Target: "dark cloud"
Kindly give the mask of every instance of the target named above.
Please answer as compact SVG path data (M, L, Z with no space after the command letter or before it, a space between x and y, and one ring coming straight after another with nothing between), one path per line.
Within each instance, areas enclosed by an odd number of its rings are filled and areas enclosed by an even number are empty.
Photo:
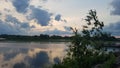
M23 28L29 28L31 26L27 23L22 23L21 26Z
M5 21L8 22L14 23L14 25L17 25L21 27L22 28L31 28L29 24L29 23L24 22L20 22L17 18L12 16L13 15L7 15Z
M52 19L50 18L52 14L50 13L46 10L40 9L33 6L30 7L30 8L32 11L33 12L29 15L28 19L33 20L31 19L36 19L38 24L40 24L42 26L47 26L48 25L50 20Z
M113 8L113 11L111 11L111 14L116 15L120 15L120 0L113 0L111 4Z
M113 23L109 24L111 25L105 27L105 31L109 32L113 35L118 36L120 36L120 20L119 22Z
M52 20L53 20L64 22L68 22L62 18L61 14L57 14L55 17L55 19L52 18L54 17L51 17L55 14L49 12L49 11L45 9L42 7L35 7L34 5L30 5L30 0L10 0L12 3L13 7L15 7L16 11L21 14L22 12L27 19L28 20L26 23L26 21L22 22L17 18L12 15L7 15L6 13L6 17L5 21L4 21L0 19L0 34L27 34L28 31L29 33L31 28L37 28L33 25L31 26L29 25L31 24L27 22L30 21L30 20L34 20L39 24L42 26L46 26L51 25L48 23ZM70 32L61 31L56 29L50 32L49 30L48 30L44 32L48 33L46 32L49 31L51 35L52 34L60 34L58 35L62 34L66 34ZM12 11L6 8L4 8L4 11L10 13L8 12L12 12ZM38 0L42 2L46 2L49 0ZM1 16L3 14L1 13L0 13ZM66 30L67 30L66 26L65 29ZM5 0L7 1L9 0ZM35 32L34 34L36 34Z
M55 16L55 20L58 21L62 20L61 19L61 15L59 14Z
M35 28L34 24L33 26L32 24L31 28Z
M12 16L13 15L6 15L6 19L5 20L6 22L10 22L16 24L20 24L21 23L17 18Z
M30 23L24 22L20 22L17 18L12 16L13 15L6 15L6 17L5 21L0 20L0 34L27 34L28 30L31 28L33 28L28 24Z
M20 34L24 33L22 32L17 28L13 26L12 26L9 24L0 20L0 34L19 34L22 33Z
M60 21L66 23L67 23L67 20L63 19L62 16L63 15L57 14L55 17L56 22L57 21Z
M0 34L4 34L17 35L27 35L28 33L27 34L28 29L22 29L16 26L13 26L9 24L2 22L2 24L0 20Z
M71 31L70 27L66 26L64 26L64 29L67 31Z
M56 29L52 30L47 30L42 33L53 35L70 35L72 33L68 31L63 31Z
M12 3L13 5L19 13L25 13L27 10L28 5L29 7L29 0L12 0Z

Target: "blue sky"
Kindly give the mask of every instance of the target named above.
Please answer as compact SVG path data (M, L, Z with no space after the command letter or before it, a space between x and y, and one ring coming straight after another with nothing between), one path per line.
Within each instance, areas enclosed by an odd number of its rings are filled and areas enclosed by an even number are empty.
M38 35L42 33L43 34L52 34L63 35L67 35L71 34L71 30L70 32L69 27L75 27L80 30L81 30L82 25L84 25L85 21L83 20L87 14L90 9L94 9L97 11L99 19L102 21L104 21L105 26L105 30L112 33L112 35L119 36L120 36L120 29L119 31L120 25L120 8L119 6L120 0L107 0L103 1L99 0L0 0L0 34L6 34L25 35Z

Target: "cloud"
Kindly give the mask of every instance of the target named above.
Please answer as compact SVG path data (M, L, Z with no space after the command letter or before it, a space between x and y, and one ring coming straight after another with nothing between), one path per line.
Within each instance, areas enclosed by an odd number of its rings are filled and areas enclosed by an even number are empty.
M32 28L36 28L33 24L31 27Z
M44 34L57 35L71 35L72 33L68 31L63 31L61 30L56 29L52 30L47 30L43 32Z
M17 0L12 0L12 3L15 8L16 8L17 12L21 13L25 13L26 12L29 5L29 0L19 0L21 1Z
M40 0L43 2L47 2L49 0Z
M113 11L112 9L111 14L116 15L120 15L120 0L113 0L111 4L113 8Z
M4 8L4 11L9 12L10 12L10 9Z
M32 12L28 17L29 20L36 19L38 24L40 24L42 26L47 26L48 25L50 20L52 19L50 18L52 14L50 13L46 10L37 8L33 6L32 6L29 8L33 11Z
M67 20L62 18L62 15L61 14L57 14L55 17L56 22L57 21L60 21L66 23L67 23Z
M17 18L12 16L12 15L6 15L6 19L5 20L6 22L10 22L16 24L20 24L21 22L17 19L15 19Z
M111 34L116 36L120 36L120 21L114 23L112 23L108 26L104 28L111 33ZM112 15L119 15L120 17L120 0L113 0L111 4L113 8L113 10L111 12Z
M64 26L64 29L67 31L71 31L70 27L66 26Z
M113 35L116 36L120 36L120 21L113 24L112 22L109 26L107 26L105 27L105 31L109 32Z
M27 23L22 23L21 26L23 28L30 28L30 25Z
M55 20L58 21L62 20L61 19L61 15L59 14L55 16Z
M59 22L67 22L62 16L61 14L55 14L51 12L46 9L45 8L43 5L39 5L42 7L36 6L37 5L40 3L35 4L36 2L34 4L33 0L6 0L5 3L6 6L1 6L2 8L0 11L0 34L13 34L18 35L16 34L23 35L27 35L32 33L33 32L34 32L33 35L40 33L42 33L44 29L45 32L45 33L56 34L62 35L60 34L66 34L70 32L68 30L66 26L65 29L65 30L69 32L62 31L59 29L54 29L55 27L54 25L50 27L49 26L53 24L57 24L58 21ZM37 2L43 3L49 1L47 0L40 0ZM62 24L58 24L58 25L62 26ZM39 30L43 29L42 31ZM48 30L49 28L50 30L50 31ZM52 28L52 32L51 30ZM64 26L63 27L64 29Z
M0 34L15 34L15 35L19 34L24 35L24 34L28 34L28 33L31 28L35 28L34 27L29 25L29 23L25 22L20 22L17 18L12 16L13 15L6 15L6 17L5 21L0 20Z
M17 18L12 16L13 15L6 15L6 17L5 21L9 23L13 23L13 24L22 28L31 28L29 24L30 23L24 22L20 22Z
M0 34L22 34L24 32L22 32L18 29L15 27L14 27L7 23L0 20Z

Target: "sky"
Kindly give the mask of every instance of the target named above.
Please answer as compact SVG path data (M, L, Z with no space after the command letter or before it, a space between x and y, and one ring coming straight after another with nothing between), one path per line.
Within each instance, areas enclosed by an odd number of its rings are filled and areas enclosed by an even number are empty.
M75 27L80 30L81 30L82 25L85 23L84 19L90 9L95 9L100 20L103 21L104 21L105 27L104 29L108 32L115 36L120 36L120 4L120 0L104 0L106 1L100 0L0 0L0 34L20 35L34 35L47 34L54 35L71 35L72 32L70 31L69 27Z

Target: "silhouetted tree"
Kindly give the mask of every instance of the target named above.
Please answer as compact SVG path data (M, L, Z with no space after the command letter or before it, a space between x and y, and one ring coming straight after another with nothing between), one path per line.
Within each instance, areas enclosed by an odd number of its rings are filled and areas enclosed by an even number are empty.
M70 28L72 29L74 34L72 44L69 46L66 57L64 57L64 59L60 62L62 63L56 64L52 67L54 68L93 68L98 64L100 64L100 68L111 68L112 66L113 61L114 63L115 56L111 53L109 53L105 52L103 47L102 47L104 44L102 40L100 39L103 35L104 34L103 29L104 23L98 20L97 14L95 10L90 10L87 16L86 17L85 21L88 23L84 26L83 27L82 33L78 33L78 30L75 28ZM106 36L109 36L107 33Z

